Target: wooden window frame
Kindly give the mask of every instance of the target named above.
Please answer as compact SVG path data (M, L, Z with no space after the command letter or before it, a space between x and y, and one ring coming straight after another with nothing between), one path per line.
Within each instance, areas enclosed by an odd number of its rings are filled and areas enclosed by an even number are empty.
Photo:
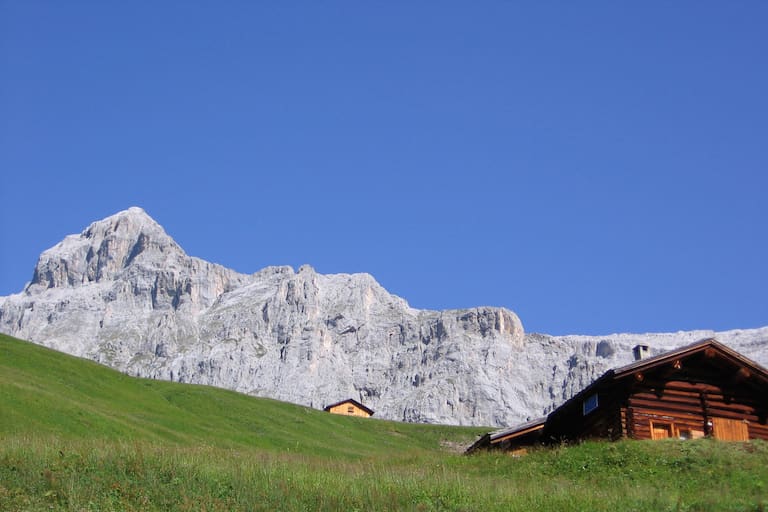
M687 440L699 439L705 437L704 431L695 429L688 426L680 426L673 420L659 420L649 419L650 432L652 440L670 439ZM669 436L663 437L656 437L653 431L657 428L668 428Z
M665 420L654 420L650 420L650 431L652 440L673 439L677 437L677 430L675 425L673 421ZM662 428L667 431L670 435L663 437L657 437L654 432L658 429L661 430Z

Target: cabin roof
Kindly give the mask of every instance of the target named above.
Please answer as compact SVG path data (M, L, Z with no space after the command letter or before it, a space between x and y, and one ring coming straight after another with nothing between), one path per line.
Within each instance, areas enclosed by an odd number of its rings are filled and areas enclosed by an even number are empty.
M545 417L541 417L516 426L511 428L500 429L489 434L489 439L491 443L497 442L521 436L539 429L543 428L547 418Z
M614 378L618 378L647 369L700 352L709 348L719 352L719 356L729 360L738 365L747 367L768 380L768 370L760 365L732 349L720 343L713 338L707 338L672 351L666 352L657 356L641 360L612 370Z
M326 406L323 410L326 411L330 411L331 408L341 405L348 404L352 404L361 409L371 416L374 414L374 411L356 400L349 398L351 399L346 399Z

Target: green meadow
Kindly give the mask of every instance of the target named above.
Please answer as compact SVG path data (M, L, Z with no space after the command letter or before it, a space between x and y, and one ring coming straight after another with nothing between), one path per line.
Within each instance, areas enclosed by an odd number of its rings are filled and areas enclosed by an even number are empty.
M336 416L303 407L207 387L132 378L96 364L0 335L0 511L101 511L412 510L416 511L571 510L686 510L764 510L768 503L768 443L723 443L710 440L650 442L589 443L534 450L522 458L492 452L465 456L459 452L487 429L422 425Z

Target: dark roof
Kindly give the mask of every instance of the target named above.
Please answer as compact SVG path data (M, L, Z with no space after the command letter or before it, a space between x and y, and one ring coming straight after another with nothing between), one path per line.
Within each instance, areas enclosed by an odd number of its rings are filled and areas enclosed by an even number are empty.
M541 417L516 426L511 428L500 429L486 434L477 439L465 452L470 453L480 448L489 447L496 444L513 439L524 436L543 429L547 418Z
M541 417L516 426L512 428L501 429L490 433L489 435L489 439L491 443L514 438L544 427L546 421L546 417Z
M361 409L370 415L374 415L374 411L361 403L355 400L350 398L351 399L346 399L329 405L323 408L324 411L328 411L332 408L340 405L347 404L352 404Z
M748 367L758 375L762 376L768 380L768 370L757 363L728 347L720 343L715 338L707 338L694 343L669 352L664 353L654 357L644 359L612 370L614 378L618 378L630 374L645 370L651 367L691 355L709 348L717 351L723 357L739 365Z

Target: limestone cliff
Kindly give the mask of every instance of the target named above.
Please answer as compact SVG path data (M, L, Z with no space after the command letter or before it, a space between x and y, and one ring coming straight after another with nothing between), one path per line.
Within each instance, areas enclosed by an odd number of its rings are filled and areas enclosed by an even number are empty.
M249 276L188 256L143 209L130 208L68 237L41 255L30 283L21 293L0 299L0 331L108 365L132 375L212 385L319 408L344 398L356 398L376 411L377 417L408 421L484 425L507 425L546 413L608 368L629 362L632 345L643 341L659 351L715 334L710 332L594 337L556 337L525 333L517 315L503 308L482 307L465 310L428 311L411 308L406 301L387 292L368 274L321 275L311 268L269 267ZM766 365L768 328L717 334L718 339Z

